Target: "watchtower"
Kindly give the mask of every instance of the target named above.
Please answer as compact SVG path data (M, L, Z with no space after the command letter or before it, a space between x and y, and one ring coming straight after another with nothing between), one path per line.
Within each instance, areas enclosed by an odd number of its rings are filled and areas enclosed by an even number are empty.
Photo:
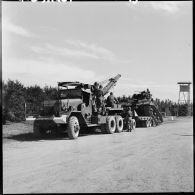
M178 103L181 104L188 104L189 106L190 102L190 86L191 82L178 82L177 85L178 83L180 87L179 90L179 96Z
M186 104L187 104L187 113L188 111L187 115L192 115L192 106L190 104L190 86L191 82L179 82L176 84L179 84L179 96L178 103L179 105Z

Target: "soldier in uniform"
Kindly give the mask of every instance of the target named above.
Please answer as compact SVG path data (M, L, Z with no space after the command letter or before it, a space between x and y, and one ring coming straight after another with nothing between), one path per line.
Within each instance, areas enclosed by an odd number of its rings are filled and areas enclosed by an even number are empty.
M147 89L146 94L146 98L149 99L151 98L151 95L149 89Z
M126 125L125 125L127 129L127 130L131 132L131 131L133 128L134 119L132 119L133 115L132 110L131 112L131 107L129 106L125 109L124 120Z
M95 82L94 85L91 86L92 98L92 103L94 110L94 112L98 112L97 111L96 99L99 87L99 83L97 82Z
M114 97L113 92L110 92L110 94L107 98L107 107L112 107L113 108L114 107L114 103L117 103L118 102L116 98Z
M146 96L146 91L142 91L140 95L142 97L139 99L144 99Z
M96 94L96 101L97 111L99 114L102 110L103 106L103 88L101 84L99 87L99 89L97 89L95 96Z

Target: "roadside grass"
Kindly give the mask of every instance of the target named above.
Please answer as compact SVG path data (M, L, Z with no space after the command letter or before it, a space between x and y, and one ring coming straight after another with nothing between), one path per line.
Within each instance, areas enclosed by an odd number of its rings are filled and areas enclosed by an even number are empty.
M3 132L2 136L3 140L3 143L6 143L10 141L37 141L41 139L48 140L54 140L65 139L69 139L67 133L51 134L47 134L43 136L45 137L39 138L35 137L35 136L33 133L33 126L34 125L23 122L15 123L7 121L5 126L4 124L3 127ZM101 132L96 132L90 131L92 132L86 133L83 132L79 135L82 136L86 136L94 134L101 134Z
M11 122L7 122L6 125L3 125L3 138L8 138L14 135L25 134L33 133L33 126L29 124L25 124L24 122L16 123Z

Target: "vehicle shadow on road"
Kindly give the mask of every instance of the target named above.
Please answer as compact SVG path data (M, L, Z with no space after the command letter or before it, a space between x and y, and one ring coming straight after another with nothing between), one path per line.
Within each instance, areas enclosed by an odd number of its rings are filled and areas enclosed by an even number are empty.
M194 136L191 134L176 134L176 133L173 135L184 136Z
M57 135L48 134L43 136L39 138L38 138L32 133L22 133L24 134L12 135L8 137L5 137L5 139L9 139L19 141L32 141L49 140L70 140L67 134L68 133L65 133ZM98 134L102 134L98 132L92 132L90 133L81 133L79 136L79 137L88 136L96 134L96 135Z

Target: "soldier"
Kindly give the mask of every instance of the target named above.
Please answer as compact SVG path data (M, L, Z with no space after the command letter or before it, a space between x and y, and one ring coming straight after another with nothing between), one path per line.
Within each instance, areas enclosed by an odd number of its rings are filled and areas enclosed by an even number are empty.
M138 99L144 99L146 95L146 91L142 91L140 94L140 98Z
M102 91L103 88L101 84L99 87L99 89L97 89L95 96L96 94L96 104L98 113L100 113L102 111L103 103L103 89Z
M151 95L149 89L147 88L146 94L146 98L149 99L151 98Z
M92 87L92 92L95 94L97 91L99 87L99 83L97 82L96 81Z
M94 110L94 112L98 112L97 111L96 99L99 86L99 83L97 82L95 82L94 85L91 86L92 98L92 103Z
M116 98L114 97L113 92L110 92L110 94L107 98L107 107L112 107L113 108L114 107L114 103L117 103L118 102Z
M132 107L128 106L125 111L125 115L124 119L126 126L127 130L131 132L131 131L133 128L134 119L132 119L133 115L132 110L131 112L131 108Z

